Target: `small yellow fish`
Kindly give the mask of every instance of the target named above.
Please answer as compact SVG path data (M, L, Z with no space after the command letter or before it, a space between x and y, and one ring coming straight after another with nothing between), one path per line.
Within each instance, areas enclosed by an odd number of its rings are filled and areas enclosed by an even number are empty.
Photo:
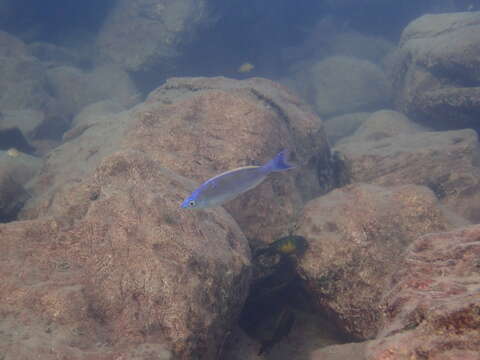
M12 157L17 157L21 154L18 150L14 148L10 148L7 152L8 155Z
M237 71L241 73L247 73L254 69L255 66L252 64L248 62L245 62L239 67Z
M262 255L269 255L278 254L282 255L287 256L292 254L303 255L307 248L308 244L305 238L301 236L293 235L289 235L281 238L275 241L266 247L257 251L255 257Z
M294 253L297 249L297 247L293 241L290 241L278 246L277 250L282 253L285 254L289 254Z

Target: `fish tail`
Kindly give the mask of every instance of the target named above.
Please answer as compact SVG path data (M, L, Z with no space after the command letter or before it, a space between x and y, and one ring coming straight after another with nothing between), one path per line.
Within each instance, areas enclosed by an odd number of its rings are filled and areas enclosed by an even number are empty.
M271 172L287 170L295 167L297 166L288 160L289 154L289 149L285 149L280 152L271 160L262 167L266 172Z

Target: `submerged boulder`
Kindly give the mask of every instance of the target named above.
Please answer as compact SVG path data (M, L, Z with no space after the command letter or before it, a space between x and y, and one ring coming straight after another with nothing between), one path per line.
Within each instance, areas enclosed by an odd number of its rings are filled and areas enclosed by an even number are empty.
M223 78L174 78L150 94L146 101L129 111L93 118L77 128L76 133L68 133L69 141L50 154L43 170L32 184L32 192L41 195L31 202L23 212L24 218L34 218L40 215L57 213L55 198L61 199L57 189L79 181L96 167L103 157L121 148L133 149L151 154L166 167L199 183L221 172L241 166L265 163L283 148L288 148L295 154L296 160L302 167L302 171L294 170L279 174L274 174L257 188L227 204L226 207L242 228L248 238L265 244L273 241L289 231L304 201L333 187L334 177L330 162L330 152L321 122L301 101L281 86L265 79L255 79L240 81ZM319 182L320 170L323 181Z
M396 107L414 119L437 129L455 129L469 127L479 128L480 82L480 39L477 35L480 31L480 12L466 12L462 13L433 14L425 15L411 22L403 31L399 47L390 57L387 63L395 92L395 101Z
M371 114L368 112L359 112L355 113L350 113L342 115L332 117L325 120L325 131L327 135L328 139L332 145L336 143L339 140L345 137L353 134L369 116Z
M75 359L90 359L92 353L101 358L114 358L126 353L137 354L139 359L147 359L146 355L168 358L169 353L176 359L211 359L215 357L247 294L250 273L248 243L237 225L223 209L187 214L179 209L178 202L191 188L190 182L161 166L160 162L139 151L123 151L107 156L92 174L63 194L63 202L57 205L62 215L0 225L1 313L3 318L15 322L15 327L2 327L2 333L11 340L6 344L0 341L0 352L9 358L20 347L29 346L30 350L47 359L53 343L54 355L72 358L69 354L75 353Z
M57 352L63 356L76 351L78 359L86 359L85 349L107 358L121 352L144 360L142 353L179 359L213 359L222 348L229 327L233 325L247 294L250 277L249 247L243 231L251 239L270 242L288 230L304 200L326 190L332 183L319 185L317 165L322 161L329 165L329 150L320 120L299 100L279 85L264 79L241 81L222 78L171 79L151 94L145 102L127 111L109 103L97 104L76 120L75 125L79 130L46 156L45 164L28 188L33 196L21 213L22 220L0 226L1 311L23 331L31 331L27 337L12 335L13 350L31 342L33 351L44 355L43 343L59 344ZM304 166L301 176L294 171L275 175L257 188L226 206L240 226L222 208L192 211L179 208L180 203L200 182L222 171L243 165L266 162L282 148L291 148L297 161ZM68 333L66 343L59 336L67 329L78 329ZM14 275L24 270L21 281Z
M53 100L48 88L48 84L46 76L46 69L41 62L37 59L29 55L26 46L22 41L7 33L0 31L0 87L2 90L0 93L0 107L2 111L9 110L14 110L31 109L44 111L52 106Z
M406 126L398 135L374 132L365 136L360 133L349 138L344 138L335 148L343 157L352 182L366 182L384 185L416 184L430 187L441 201L466 218L477 223L480 219L480 169L479 165L480 157L480 148L476 132L468 129L464 130L437 132L420 131L413 126Z
M180 47L188 43L194 35L198 28L211 20L207 8L207 2L203 0L199 1L189 0L167 0L163 1L151 0L119 0L111 10L99 33L96 44L98 51L99 60L106 63L113 63L130 72L150 71L154 68L165 70L174 66L175 59L179 54Z
M56 106L57 113L62 114L70 119L79 112L86 106L99 101L106 100L114 100L126 107L134 105L138 100L138 93L135 86L127 73L115 66L111 65L107 65L97 67L90 71L84 71L79 68L71 66L60 66L49 69L47 73L50 87L57 100Z
M340 188L307 203L299 220L296 233L305 237L309 244L309 249L299 263L299 269L308 290L312 293L319 308L331 315L343 331L357 339L366 339L373 338L382 324L381 298L387 284L388 276L399 269L402 254L418 235L450 229L455 223L442 211L434 194L426 187L411 185L386 188L377 185L357 184Z
M383 302L386 318L378 339L368 344L367 352L369 360L385 359L386 354L393 359L405 359L415 357L419 354L426 358L453 360L476 360L480 351L480 280L479 276L480 240L480 226L476 225L446 233L428 234L418 238L410 245L398 269L387 285Z
M294 87L311 102L320 116L334 116L352 112L377 110L388 106L391 100L391 90L386 76L380 67L368 61L344 56L332 56L310 66L307 71L303 70L295 76Z

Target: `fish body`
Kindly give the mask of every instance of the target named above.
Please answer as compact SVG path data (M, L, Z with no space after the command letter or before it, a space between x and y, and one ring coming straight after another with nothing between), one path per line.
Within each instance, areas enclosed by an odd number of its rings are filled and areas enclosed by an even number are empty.
M302 236L290 235L281 238L276 241L270 245L272 249L279 253L287 255L295 253L303 253L307 246L306 240Z
M245 63L244 63L240 66L239 67L237 71L241 73L247 73L253 70L255 66L252 64L248 62L247 62Z
M183 202L181 208L207 208L219 206L233 199L239 195L255 187L265 180L266 177L272 172L287 170L296 167L288 161L288 150L283 150L273 159L263 166L250 166L242 167L225 172L214 177L208 180L198 188L188 197Z
M11 157L17 157L21 154L20 153L17 149L13 148L10 148L7 152L7 154Z
M271 256L277 254L283 255L287 255L296 254L300 256L304 254L308 246L306 239L304 237L296 235L289 235L280 238L264 248L257 250L255 257L264 255Z

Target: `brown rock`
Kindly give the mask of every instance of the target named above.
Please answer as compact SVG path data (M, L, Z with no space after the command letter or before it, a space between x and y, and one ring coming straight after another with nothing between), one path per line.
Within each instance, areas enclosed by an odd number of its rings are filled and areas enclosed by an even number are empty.
M480 353L480 284L479 269L480 247L480 226L476 225L451 232L424 235L411 244L397 271L388 285L384 300L386 312L385 323L380 333L383 337L368 345L369 360L424 358L448 360L477 360Z
M46 156L46 164L30 189L35 197L23 213L24 220L0 226L0 275L0 311L24 328L31 326L23 319L30 319L35 329L26 337L13 337L11 349L33 343L32 350L46 355L45 343L54 344L58 356L86 358L87 351L100 359L137 358L146 360L150 357L181 359L214 359L222 347L228 330L234 323L248 291L250 275L248 244L239 227L222 208L188 212L178 207L181 201L196 186L175 172L201 181L224 170L256 161L268 161L282 146L294 149L299 162L306 164L301 177L292 172L278 175L229 207L250 235L270 241L289 228L289 223L307 195L321 192L317 176L317 162L329 153L320 122L300 101L281 87L267 80L255 79L241 82L222 78L209 79L174 79L151 94L147 101L132 110L79 122L87 127ZM43 336L50 323L55 328L51 335ZM78 328L83 335L63 333ZM301 183L310 186L300 191ZM159 344L156 348L146 344Z
M337 345L328 346L324 348L317 350L313 351L309 360L366 360L365 347L366 349L366 341L361 343L352 343Z
M186 78L171 80L150 94L145 103L138 106L131 111L101 119L96 123L89 123L87 127L79 130L80 135L51 155L43 172L36 183L34 192L45 193L51 183L55 187L74 180L78 181L94 167L102 157L118 148L132 149L150 154L168 168L199 183L221 172L244 165L261 164L269 160L282 148L288 148L294 151L298 162L303 165L301 169L271 175L269 179L253 190L229 203L226 207L239 224L249 239L257 239L264 243L269 243L288 231L304 200L332 188L333 175L329 171L330 152L320 120L297 98L279 85L265 79L254 79L239 81L223 78ZM31 218L48 211L56 206L48 195L30 206L23 216ZM317 170L327 174L319 185Z
M428 188L411 185L386 188L374 185L358 184L342 188L308 202L300 219L296 233L306 238L309 244L309 249L301 261L299 267L308 288L314 296L319 307L331 314L343 331L358 339L373 338L382 322L382 314L380 304L381 296L385 288L387 276L397 270L404 250L418 235L448 229L452 223L440 209L433 193Z
M442 201L461 215L474 222L480 221L480 170L478 166L480 157L477 133L471 130L460 130L444 132L422 132L406 134L386 138L382 136L377 139L373 137L366 139L362 137L357 138L354 136L343 141L335 147L344 157L352 182L365 182L383 185L415 184L429 186Z
M117 152L104 159L93 175L63 194L62 216L0 225L0 274L0 312L3 318L10 318L22 329L30 329L22 336L18 336L14 329L4 325L2 330L11 342L0 349L0 353L14 356L13 351L25 345L34 353L48 353L47 345L53 347L51 351L66 358L91 359L117 358L119 353L131 354L129 358L148 359L149 354L174 354L176 359L190 359L194 355L200 359L215 359L227 330L239 312L246 295L250 273L248 244L236 223L221 209L187 214L178 208L178 203L191 188L189 182L162 167L159 162L138 151ZM148 350L148 343L163 344L162 348Z

